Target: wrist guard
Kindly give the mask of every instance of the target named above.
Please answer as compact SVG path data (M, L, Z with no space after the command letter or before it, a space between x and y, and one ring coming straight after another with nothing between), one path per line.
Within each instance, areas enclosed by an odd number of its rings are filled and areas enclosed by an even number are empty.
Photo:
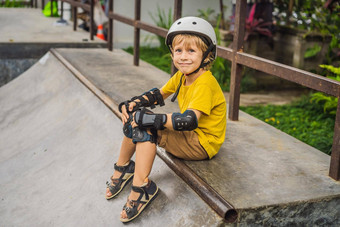
M140 110L137 110L134 116L134 119L140 129L145 129L149 128L158 130L162 130L165 129L164 125L167 121L167 115L165 114L155 114L148 110L144 109Z
M173 113L172 116L172 122L174 130L181 131L191 131L197 128L198 126L198 121L195 112L191 110L186 110L183 114L179 113Z
M122 112L121 108L122 108L123 105L125 105L127 112L130 112L128 109L129 105L131 102L135 102L136 104L131 112L133 112L137 111L139 109L142 107L151 107L151 109L155 108L155 105L165 106L164 101L159 89L155 88L154 88L142 94L143 95L133 97L131 100L128 100L123 102L119 104L119 111ZM146 96L147 98L146 100L143 96ZM135 101L135 100L139 100L140 101Z

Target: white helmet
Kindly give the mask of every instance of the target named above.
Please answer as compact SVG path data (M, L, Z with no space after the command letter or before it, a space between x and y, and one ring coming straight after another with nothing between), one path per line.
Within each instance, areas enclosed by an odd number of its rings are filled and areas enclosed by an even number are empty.
M215 59L216 57L216 47L217 43L216 36L214 29L210 23L205 20L201 18L189 16L190 17L184 17L179 19L174 22L168 31L165 41L166 45L169 47L171 47L173 39L177 34L193 34L198 36L206 43L208 47L213 44L212 50L211 50Z

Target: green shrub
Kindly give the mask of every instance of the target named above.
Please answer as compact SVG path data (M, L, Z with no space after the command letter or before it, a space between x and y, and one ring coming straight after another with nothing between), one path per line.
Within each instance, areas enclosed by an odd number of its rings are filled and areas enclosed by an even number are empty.
M27 7L25 6L29 3L27 1L21 0L4 0L6 1L1 1L0 6L0 7L11 8L20 8Z
M338 100L338 98L331 96L325 95L325 94L321 92L317 92L313 94L312 93L310 100L315 103L318 104L320 104L324 107L323 108L324 113L327 113L332 115L336 115L337 106ZM327 75L327 78L334 79L332 80L340 81L340 67L336 67L329 65L320 65L320 67L325 69L329 71L329 75Z

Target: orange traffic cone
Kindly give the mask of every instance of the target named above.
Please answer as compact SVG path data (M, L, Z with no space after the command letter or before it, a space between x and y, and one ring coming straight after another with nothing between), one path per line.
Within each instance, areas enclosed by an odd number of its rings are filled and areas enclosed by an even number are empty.
M96 34L97 38L104 40L105 40L105 38L103 32L103 25L101 24L99 24L97 28L97 36Z

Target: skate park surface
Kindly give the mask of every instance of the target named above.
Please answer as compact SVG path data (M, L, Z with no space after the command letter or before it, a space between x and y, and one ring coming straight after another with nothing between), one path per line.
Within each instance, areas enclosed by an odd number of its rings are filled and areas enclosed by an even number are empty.
M0 190L1 198L0 213L2 226L57 225L107 225L120 226L119 213L126 200L129 190L125 190L118 198L108 201L104 198L105 182L112 174L113 164L117 158L123 133L120 120L94 93L80 82L61 61L60 56L80 72L97 88L111 98L113 103L118 103L151 87L159 87L168 79L169 75L143 62L139 67L132 66L132 56L121 50L108 51L104 49L65 49L53 50L59 58L50 52L45 55L28 71L0 89L1 120L1 184ZM218 155L210 161L184 162L198 175L235 207L239 214L239 225L253 223L306 223L307 216L310 223L324 222L334 224L340 221L332 218L339 216L339 204L340 184L328 177L329 157L307 145L263 123L242 112L238 122L228 121L226 141ZM201 226L218 226L227 224L202 200L161 160L157 156L150 178L157 183L161 191L157 199L130 225ZM167 101L165 107L160 109L161 112L177 112L176 105Z
M119 220L119 215L129 193L129 186L116 198L109 201L105 199L105 183L113 173L113 163L117 160L121 140L123 136L121 122L112 109L117 109L116 104L130 98L154 87L160 87L169 79L169 75L142 61L139 67L133 65L132 56L117 48L112 52L105 49L75 49L59 48L46 53L38 62L27 71L0 89L0 196L0 226L124 226ZM189 187L188 183L176 174L157 155L150 177L160 188L159 195L140 217L127 225L134 226L264 226L316 225L338 226L340 213L340 183L333 180L328 176L330 157L276 129L240 111L240 121L228 121L226 139L218 155L210 161L181 161L226 200L232 204L238 213L238 218L234 224L227 223ZM156 112L173 112L178 111L176 104L166 100L166 105Z

